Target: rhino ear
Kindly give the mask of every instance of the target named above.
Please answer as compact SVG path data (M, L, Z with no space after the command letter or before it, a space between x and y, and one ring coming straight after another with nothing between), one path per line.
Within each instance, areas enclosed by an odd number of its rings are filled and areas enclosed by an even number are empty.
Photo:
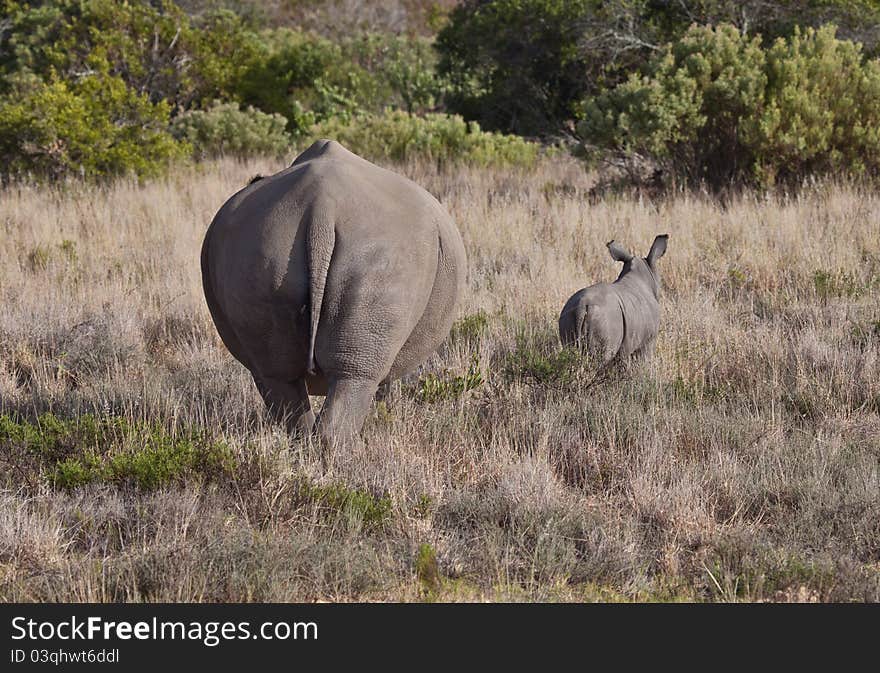
M620 244L617 241L613 240L606 244L607 247L612 258L616 261L627 263L633 259L633 255Z
M648 263L651 267L654 267L656 263L666 252L668 236L667 233L656 237L646 259Z

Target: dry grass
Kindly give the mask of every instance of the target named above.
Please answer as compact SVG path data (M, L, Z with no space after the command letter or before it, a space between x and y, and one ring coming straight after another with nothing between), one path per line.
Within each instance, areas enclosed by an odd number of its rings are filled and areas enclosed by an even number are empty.
M49 428L44 417L32 443L0 430L0 599L8 601L613 600L880 600L880 193L829 184L792 199L743 197L723 206L684 195L658 204L623 197L589 204L589 178L574 164L559 162L528 173L410 166L400 168L446 203L463 232L470 258L470 285L456 334L421 374L434 373L432 395L424 379L403 382L368 420L364 443L322 469L313 446L291 442L267 422L248 374L222 348L204 305L197 260L202 235L218 205L255 174L278 166L220 162L142 186L121 181L105 189L11 187L0 194L0 412L32 421L49 410L59 418L127 419L129 426L89 438ZM655 359L594 387L582 362L558 351L557 313L572 291L617 272L603 245L614 236L645 253L656 233L671 234L663 269L662 327ZM150 488L105 469L84 486L57 467L66 459L85 465L151 449L151 432L176 436L199 428L230 449L235 464L218 475L196 461ZM476 358L481 378L456 386Z

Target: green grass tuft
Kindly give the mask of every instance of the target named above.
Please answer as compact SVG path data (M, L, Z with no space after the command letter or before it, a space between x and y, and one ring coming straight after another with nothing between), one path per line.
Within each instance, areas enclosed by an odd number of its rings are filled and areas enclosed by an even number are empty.
M523 381L552 386L564 386L573 382L584 364L584 355L575 348L565 348L546 353L521 334L517 339L516 348L505 357L503 365L504 376L508 382Z
M365 490L352 488L339 484L315 485L303 480L300 486L299 496L304 502L318 505L324 516L329 520L340 519L349 523L360 524L367 530L379 530L385 527L392 515L392 501L388 495L377 496Z
M459 398L465 393L481 386L484 382L477 357L472 359L466 374L456 375L445 372L441 374L430 373L419 378L417 394L419 401L426 403L432 403Z
M419 547L416 559L416 572L419 580L421 593L424 599L428 601L433 601L442 587L442 578L440 573L435 550L429 543L422 543Z
M477 342L482 335L488 331L489 325L489 314L481 308L475 313L463 317L454 323L450 333L450 341L454 343L462 343L473 345Z
M211 439L205 432L196 430L170 432L158 423L135 423L121 417L110 416L98 417L88 414L69 419L63 419L47 412L33 422L10 415L0 416L0 446L20 448L40 462L50 484L59 489L73 489L91 483L130 484L144 490L153 490L194 477L217 479L233 474L237 464L230 449L224 442Z

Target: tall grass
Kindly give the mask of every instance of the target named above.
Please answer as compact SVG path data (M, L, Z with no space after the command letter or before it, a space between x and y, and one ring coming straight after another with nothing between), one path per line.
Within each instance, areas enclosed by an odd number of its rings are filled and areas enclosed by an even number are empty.
M11 186L0 192L0 415L0 599L112 601L509 600L879 600L880 584L880 194L844 184L819 185L795 197L743 195L723 205L687 193L654 203L634 197L587 198L592 179L575 164L558 158L527 171L410 164L394 166L437 195L459 223L469 254L469 286L453 336L420 372L394 387L367 421L362 445L334 455L326 468L309 442L293 442L267 421L249 375L221 346L202 298L197 255L203 234L218 206L252 176L282 167L271 161L220 161L142 185L122 180L104 188ZM618 272L603 244L614 237L644 254L657 233L671 234L664 260L661 333L655 358L596 384L580 357L560 350L556 334L557 313L573 291ZM102 469L83 482L58 482L58 464L90 455L112 467L123 453L151 476L150 446L195 437L229 452L222 478L190 461L170 479L101 479ZM52 429L48 413L63 427L85 415L137 429L110 441Z

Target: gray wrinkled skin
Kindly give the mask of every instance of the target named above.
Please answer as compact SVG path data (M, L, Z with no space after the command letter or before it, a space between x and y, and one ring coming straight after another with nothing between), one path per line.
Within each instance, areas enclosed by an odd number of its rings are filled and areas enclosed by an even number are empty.
M607 243L612 258L623 263L623 268L615 283L601 283L583 289L576 293L566 302L559 319L560 338L563 345L577 345L590 352L604 364L614 360L650 354L653 350L659 326L659 303L660 281L657 263L666 251L668 235L659 235L655 240L646 258L637 258L615 241Z
M289 168L269 177L257 179L226 201L213 220L203 242L201 261L205 297L221 339L236 359L250 370L259 391L273 416L293 430L311 432L315 423L308 395L328 395L316 425L321 438L331 443L358 434L379 385L406 374L422 364L448 335L465 282L466 258L461 236L447 212L433 196L406 178L371 164L333 141L319 140L300 155Z

